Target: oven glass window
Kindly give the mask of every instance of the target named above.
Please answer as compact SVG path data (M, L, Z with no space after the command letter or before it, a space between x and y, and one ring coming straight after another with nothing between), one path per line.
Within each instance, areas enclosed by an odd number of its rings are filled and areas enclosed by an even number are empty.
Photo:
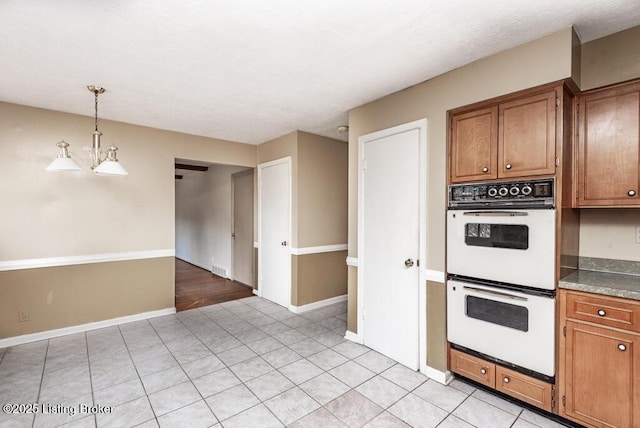
M471 246L494 247L524 250L528 249L529 243L529 229L527 225L498 224L482 223L467 223L465 226L465 243Z
M528 308L488 299L481 298L473 296L466 296L466 315L472 318L527 332L528 330Z

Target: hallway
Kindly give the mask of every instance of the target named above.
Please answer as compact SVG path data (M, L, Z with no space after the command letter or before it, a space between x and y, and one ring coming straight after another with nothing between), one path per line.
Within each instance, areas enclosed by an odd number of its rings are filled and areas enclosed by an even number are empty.
M252 296L254 291L249 287L240 283L220 277L206 270L176 258L175 261L175 307L178 312Z

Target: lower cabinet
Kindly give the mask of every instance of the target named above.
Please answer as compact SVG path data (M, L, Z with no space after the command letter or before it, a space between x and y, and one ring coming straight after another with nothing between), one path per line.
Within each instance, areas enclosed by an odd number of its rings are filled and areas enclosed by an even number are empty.
M450 349L450 370L455 373L518 399L547 411L551 412L553 408L553 385L499 365L454 349Z
M582 293L562 291L561 296L561 311L564 315L562 322L560 357L564 359L559 379L559 386L562 403L559 407L559 414L589 427L607 427L630 428L640 426L640 334L606 326L617 320L619 313L628 313L625 319L634 319L634 313L637 308L628 301ZM598 319L593 322L581 321L591 313Z

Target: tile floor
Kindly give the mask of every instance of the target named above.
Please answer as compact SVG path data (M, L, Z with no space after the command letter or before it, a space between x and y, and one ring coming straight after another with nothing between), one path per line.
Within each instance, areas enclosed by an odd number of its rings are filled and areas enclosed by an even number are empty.
M343 340L346 324L346 304L338 304L298 315L256 296L166 316L0 350L0 404L40 403L38 415L0 412L0 427L223 427L379 427L511 427L515 428L560 427L557 423L456 380L449 386L444 386L363 346ZM106 406L111 408L110 413L100 413Z

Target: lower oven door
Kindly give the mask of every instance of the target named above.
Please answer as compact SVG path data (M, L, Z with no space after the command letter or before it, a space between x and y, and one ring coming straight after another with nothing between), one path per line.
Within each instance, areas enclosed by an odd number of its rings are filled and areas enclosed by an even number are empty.
M450 280L447 283L447 320L448 340L455 344L548 376L555 376L555 298L529 294L488 286Z
M447 214L447 271L452 274L550 290L555 289L555 209L533 209L531 210L481 210L477 211L449 210Z

